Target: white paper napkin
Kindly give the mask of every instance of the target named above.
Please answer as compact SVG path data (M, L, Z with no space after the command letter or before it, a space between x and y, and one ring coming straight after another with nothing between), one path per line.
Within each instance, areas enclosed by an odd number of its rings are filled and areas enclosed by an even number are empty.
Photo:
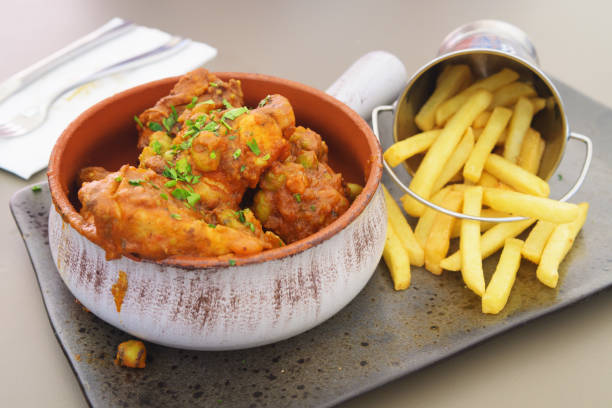
M28 134L17 138L0 140L0 167L22 178L27 179L37 172L47 167L50 155L55 142L62 132L79 114L96 103L114 94L137 85L163 78L183 74L200 66L214 58L217 53L216 49L204 43L191 41L188 45L167 57L143 66L94 81L70 91L57 100L51 108L46 121L42 126ZM0 104L0 123L44 100L60 89L81 78L112 64L163 45L170 39L171 35L156 29L138 26L123 34L58 67ZM117 25L123 21L115 17L106 25Z

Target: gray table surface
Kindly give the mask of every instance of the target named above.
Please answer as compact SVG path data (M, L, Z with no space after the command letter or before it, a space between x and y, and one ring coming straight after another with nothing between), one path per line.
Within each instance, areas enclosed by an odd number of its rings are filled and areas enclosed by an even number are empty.
M219 56L207 66L211 69L269 73L325 89L353 61L367 51L384 49L398 55L410 73L433 57L442 38L459 24L482 18L504 19L524 29L537 47L542 68L550 74L608 106L612 106L612 83L609 79L612 63L612 28L608 20L612 7L609 2L522 1L498 2L468 0L460 2L443 1L417 2L408 1L298 2L183 2L131 1L28 0L5 4L3 23L0 27L3 56L0 66L0 80L117 16L209 43L219 49ZM612 318L608 311L612 308L611 291L605 291L586 301L495 338L464 353L344 403L344 407L396 407L409 405L433 407L494 406L498 407L533 406L609 406L612 402L612 341ZM3 406L81 407L87 404L50 328L31 266L7 205L9 197L19 188L45 178L43 171L27 182L0 170L0 196L6 205L0 212L0 320L2 327L0 338L0 398Z

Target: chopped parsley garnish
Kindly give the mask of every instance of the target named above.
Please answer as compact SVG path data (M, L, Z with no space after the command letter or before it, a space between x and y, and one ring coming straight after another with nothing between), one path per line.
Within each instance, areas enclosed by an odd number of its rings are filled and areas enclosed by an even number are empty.
M203 102L201 103L208 104L215 104L215 102L211 99L209 99Z
M295 193L297 194L294 194L294 199L295 197L296 202L301 203L302 199L301 200L301 195L299 193Z
M186 201L189 205L189 207L193 207L200 199L200 195L194 192L179 188L176 188L171 192L172 196L180 200Z
M311 212L312 210L313 212L316 211L316 206L314 205L310 205Z
M225 121L225 117L222 117L221 122L228 130L232 130L232 127Z
M163 128L159 123L155 122L149 122L148 125L149 129L150 129L155 132L164 130L163 129Z
M269 153L265 155L261 158L266 161L270 159L270 157L271 157Z
M167 132L171 132L171 129L174 125L176 123L172 117L167 117L162 120L162 123Z
M228 109L221 117L221 122L228 130L232 130L232 127L225 120L233 120L242 115L243 114L249 112L247 107L232 108L232 106L224 99L223 102Z
M234 266L236 265L236 261L232 259L231 259L228 261L230 266Z
M188 162L186 158L183 157L176 162L175 167L178 172L183 174L187 174L191 172L191 166Z
M117 182L121 182L123 178L121 177L123 176L118 176L113 179Z
M136 180L130 180L128 181L130 185L137 186L141 185L141 183L145 180L138 179L134 179Z
M210 158L214 160L214 158L215 160L217 156L215 151L211 151L209 155Z
M138 117L139 116L137 116L135 114L133 118L135 122L139 125L141 129L144 129L145 127L142 123Z
M255 232L255 227L253 223L249 222L244 222L245 225L253 232Z
M226 108L227 109L233 109L234 107L224 98L222 102L223 104Z
M177 123L178 119L178 115L176 110L174 106L172 105L171 104L171 109L172 111L170 115L162 120L162 123L168 133L170 133L173 126Z
M195 123L191 123L190 127L191 126L195 126L197 129L201 129L209 118L207 114L203 114L197 117Z
M188 201L189 205L194 206L200 199L200 195L194 192L190 192L187 198L187 203Z
M36 185L31 188L32 192L38 192L42 191L42 188L38 185Z
M192 125L192 127L188 129L188 130L184 132L183 137L190 137L194 135L199 132L199 129L198 129ZM186 143L188 141L186 141L182 143ZM188 149L190 147L189 145ZM184 150L186 150L185 148Z
M214 132L215 131L219 128L220 125L214 121L211 121L205 125L202 129L204 131Z
M216 229L216 225L215 224L211 224L209 223L208 225L209 227L214 229L215 227Z
M162 154L161 153L162 146L160 142L156 140L153 140L150 145L154 152L158 155Z
M172 188L172 187L176 186L177 182L177 180L171 180L167 182L163 185L168 188Z
M159 190L161 188L149 180L147 180L148 185L149 184L155 189Z
M240 172L244 172L246 170L246 166L244 165L242 165L240 169Z
M192 109L194 107L198 100L198 97L196 96L194 96L189 104L187 105L186 106L187 109Z
M261 152L255 139L256 138L252 138L248 143L247 141L247 145L254 154L258 156Z
M180 220L181 218L181 216L179 214L171 213L170 216L175 219Z
M165 167L164 171L163 172L163 176L174 180L175 182L178 177L178 174L174 168ZM166 182L166 187L171 187L175 185L176 185L176 183L173 185L169 186L168 183L170 183L169 181L167 184Z
M262 107L266 105L270 100L271 97L272 96L268 95L266 97L259 102L258 107Z
M248 108L243 106L244 107L234 108L233 109L226 111L222 116L226 119L233 120L244 114L248 112Z
M230 140L235 140L237 136L234 134L231 135L227 138Z
M187 190L179 188L176 188L171 192L172 196L180 200L186 200L188 197L190 193Z
M563 178L562 174L558 174L558 179L559 181L563 180Z
M213 87L218 87L219 85L214 82L210 82L209 85Z
M192 173L192 169L186 158L183 157L175 163L174 167L170 167L166 166L162 175L172 180L164 185L167 187L172 187L177 184L167 184L173 181L182 181L189 184L194 184L199 182L200 176L194 176Z
M196 136L197 135L193 135L187 140L178 145L173 145L178 147L174 148L177 150L186 150L192 147L192 145L193 141Z
M239 158L241 154L241 149L239 148L237 149L233 152L232 156L235 160Z
M160 193L160 197L165 200L168 200L168 197L166 193Z

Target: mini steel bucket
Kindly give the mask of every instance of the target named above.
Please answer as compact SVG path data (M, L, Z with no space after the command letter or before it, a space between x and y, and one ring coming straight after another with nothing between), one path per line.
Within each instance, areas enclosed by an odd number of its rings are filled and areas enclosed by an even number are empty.
M437 78L446 65L467 64L478 79L498 72L503 68L509 68L517 72L520 76L519 80L530 82L539 96L547 99L547 106L533 117L532 127L540 132L546 143L538 175L546 181L553 175L563 156L567 141L570 137L586 144L586 155L580 174L573 186L560 200L565 202L574 195L585 179L592 157L592 143L589 137L570 131L561 96L548 76L537 67L538 60L536 51L526 34L516 27L504 22L492 20L481 20L460 27L449 34L443 41L437 57L421 68L412 76L403 92L394 105L379 106L372 111L372 123L374 132L380 139L378 121L379 114L384 111L395 111L393 130L394 141L398 142L420 132L413 119L434 90ZM439 211L459 218L493 222L505 222L521 220L526 217L514 217L494 218L470 216L443 208L418 195L402 182L389 165L383 160L384 166L396 183L411 196L420 202ZM408 172L412 174L418 165L419 160L409 159L405 164Z

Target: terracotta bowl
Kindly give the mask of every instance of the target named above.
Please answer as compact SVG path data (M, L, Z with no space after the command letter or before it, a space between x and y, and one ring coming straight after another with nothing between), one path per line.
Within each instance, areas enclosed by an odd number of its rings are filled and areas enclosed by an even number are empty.
M386 214L383 196L379 187L382 173L380 146L366 122L348 107L323 92L295 82L258 74L217 73L221 79L237 78L242 81L246 104L251 107L268 94L279 93L289 98L295 110L297 123L318 131L329 145L331 166L349 181L365 184L364 190L340 218L314 235L284 247L237 259L235 267L217 258L180 257L171 261L157 262L127 258L108 261L95 236L79 214L76 182L78 171L85 166L98 165L114 170L126 163L136 164L138 153L136 149L137 133L132 118L168 93L178 78L169 78L138 86L100 102L82 114L63 132L52 153L48 175L53 204L49 219L49 238L52 255L62 279L77 299L92 312L105 321L141 339L177 348L215 350L246 348L275 342L303 332L323 322L348 304L368 282L380 259L386 234ZM119 308L111 291L121 275L127 277L127 289Z

